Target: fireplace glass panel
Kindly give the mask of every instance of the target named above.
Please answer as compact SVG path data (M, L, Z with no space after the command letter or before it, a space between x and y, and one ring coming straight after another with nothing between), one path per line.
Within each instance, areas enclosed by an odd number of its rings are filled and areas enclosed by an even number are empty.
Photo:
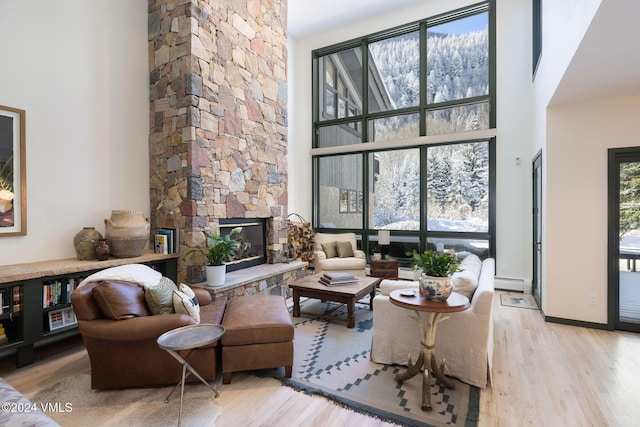
M234 234L233 238L242 240L243 243L241 252L235 260L227 263L227 271L234 271L253 266L266 263L266 220L262 219L229 219L225 220L220 220L220 236L228 235L233 228L238 227L242 227L242 231L238 234Z

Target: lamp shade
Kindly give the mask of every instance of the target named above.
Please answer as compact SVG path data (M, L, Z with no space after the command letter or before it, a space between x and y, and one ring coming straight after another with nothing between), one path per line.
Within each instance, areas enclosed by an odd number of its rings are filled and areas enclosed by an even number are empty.
M378 244L381 245L389 245L390 243L390 231L388 230L379 230L378 233Z

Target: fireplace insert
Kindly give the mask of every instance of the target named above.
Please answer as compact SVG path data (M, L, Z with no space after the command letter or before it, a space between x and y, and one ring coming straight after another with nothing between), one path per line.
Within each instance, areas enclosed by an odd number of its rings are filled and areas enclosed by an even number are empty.
M219 224L220 236L228 235L233 228L238 227L242 227L242 231L233 237L242 241L242 249L236 260L227 263L227 271L234 271L253 266L266 263L266 218L253 218L249 219L243 218L233 218L231 219L220 219Z

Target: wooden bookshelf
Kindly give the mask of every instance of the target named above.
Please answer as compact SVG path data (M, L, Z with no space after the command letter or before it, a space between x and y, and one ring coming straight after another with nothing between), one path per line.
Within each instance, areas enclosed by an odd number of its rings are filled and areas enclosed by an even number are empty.
M177 276L177 254L158 254L151 252L144 252L141 256L132 258L110 258L104 261L80 261L76 259L66 259L0 266L0 295L3 299L0 316L0 323L5 331L6 341L0 335L0 354L15 352L17 368L33 363L34 345L39 342L58 339L77 333L77 324L70 302L70 294L82 279L98 271L111 267L134 263L148 265L176 282Z

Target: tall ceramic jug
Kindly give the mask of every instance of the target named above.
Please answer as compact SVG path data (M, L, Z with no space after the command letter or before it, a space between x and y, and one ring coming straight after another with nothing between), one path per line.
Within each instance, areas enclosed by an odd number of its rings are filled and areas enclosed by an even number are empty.
M144 217L143 212L131 210L113 210L110 219L105 219L105 237L109 242L111 250L111 255L121 258L127 258L140 256L145 246L149 240L150 230L150 226L149 219Z

